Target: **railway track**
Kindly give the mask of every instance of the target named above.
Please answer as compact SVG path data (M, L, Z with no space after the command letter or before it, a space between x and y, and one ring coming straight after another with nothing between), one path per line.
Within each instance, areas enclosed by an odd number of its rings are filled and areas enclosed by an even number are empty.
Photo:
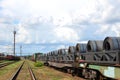
M27 80L36 80L36 79L32 70L30 66L27 62L28 61L24 61L19 67L16 71L15 73L10 80L24 80L22 79Z
M16 63L14 61L12 62L2 63L0 64L0 68L4 67L13 63Z
M36 78L29 64L28 63L29 66L28 67L31 77L32 80L36 80Z

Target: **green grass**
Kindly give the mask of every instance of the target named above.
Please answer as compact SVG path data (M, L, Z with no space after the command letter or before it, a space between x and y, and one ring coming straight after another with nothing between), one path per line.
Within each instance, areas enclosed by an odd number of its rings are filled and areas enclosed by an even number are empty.
M9 60L0 60L0 63L8 62L12 62Z
M43 65L43 63L39 61L35 62L29 61L30 65L32 66L33 70L38 71L36 70L40 71L41 74L46 76L47 77L51 80L59 80L63 79L63 76L59 75L58 76L58 72L50 69ZM51 73L51 71L52 71L52 72Z
M0 76L5 74L11 70L12 69L16 67L23 62L21 61L17 61L19 62L16 62L7 66L6 66L2 68L0 68Z
M5 62L1 62L0 65L5 63L16 62L14 61L3 61Z
M79 79L75 79L71 76L67 76L63 73L59 71L55 70L52 68L50 68L45 66L39 67L35 67L34 63L35 65L35 62L29 61L28 61L37 79L37 80L81 80ZM41 79L41 78L42 78L43 79Z
M41 62L35 62L34 65L36 67L42 67L44 64Z

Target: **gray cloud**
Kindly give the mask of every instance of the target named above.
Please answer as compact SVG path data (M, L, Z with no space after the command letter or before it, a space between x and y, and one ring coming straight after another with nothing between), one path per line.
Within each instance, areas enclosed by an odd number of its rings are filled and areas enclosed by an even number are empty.
M39 1L29 0L2 0L0 3L0 42L12 43L13 37L13 33L14 27L16 27L17 33L17 43L28 44L34 44L47 43L51 44L60 43L74 43L84 41L86 41L90 39L103 39L107 36L119 36L120 14L119 16L120 9L119 6L120 5L120 1L119 0L113 1L115 0L93 0L89 2L85 0L79 0L73 1L75 0L68 1L70 0L63 1L65 0L60 0L56 1L56 0L49 1L45 0L46 1L37 0ZM46 51L46 50L47 46L45 46L46 48L42 49ZM57 46L60 47L64 45L62 45ZM45 2L47 1L48 3Z

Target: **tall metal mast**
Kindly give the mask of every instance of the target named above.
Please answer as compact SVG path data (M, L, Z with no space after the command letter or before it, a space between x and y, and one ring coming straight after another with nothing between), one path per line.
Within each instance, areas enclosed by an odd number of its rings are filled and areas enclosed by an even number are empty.
M15 34L16 36L16 31L15 30L13 31L14 37L14 48L13 53L15 57L15 36L16 38Z
M20 56L22 56L22 44L20 47Z

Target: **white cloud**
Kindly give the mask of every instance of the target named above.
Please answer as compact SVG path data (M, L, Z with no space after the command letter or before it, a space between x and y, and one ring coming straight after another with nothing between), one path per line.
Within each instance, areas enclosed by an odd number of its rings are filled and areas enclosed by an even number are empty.
M13 30L11 27L11 25L3 24L1 22L0 27L0 41L3 42L12 42L13 34L12 30Z
M8 54L12 54L13 52L13 46L11 45L0 45L0 53L5 53L7 55Z
M79 38L77 32L74 31L74 29L66 27L59 27L54 29L55 35L58 39L58 41L65 41L74 42L78 40L79 40Z
M16 26L17 32L17 43L33 43L37 44L42 43L58 43L62 42L67 43L71 42L73 43L82 41L86 41L90 39L102 39L107 36L119 36L120 15L119 14L120 10L119 6L120 4L120 0L115 0L117 1L111 0L62 0L14 0L1 0L0 3L0 42L8 42L12 43L13 41L13 32L14 26Z
M81 41L77 43L82 43L87 44L89 42L87 41Z
M18 43L22 42L27 43L31 43L30 33L29 33L27 29L24 28L24 25L19 24L16 28L18 29L16 37L16 42Z
M104 34L107 33L108 29L109 31L111 27L109 26L111 25L99 25L101 26L100 29L95 32L95 34L102 34L100 33Z
M120 38L120 23L114 23L116 24L111 24L101 25L101 26L95 33L96 35L105 37L108 36L119 36Z
M115 32L115 35L120 37L120 23L116 23L118 24L113 25L111 31Z
M60 45L56 48L57 50L62 48L63 49L67 48L66 47L65 45Z

